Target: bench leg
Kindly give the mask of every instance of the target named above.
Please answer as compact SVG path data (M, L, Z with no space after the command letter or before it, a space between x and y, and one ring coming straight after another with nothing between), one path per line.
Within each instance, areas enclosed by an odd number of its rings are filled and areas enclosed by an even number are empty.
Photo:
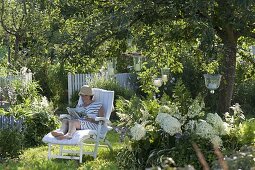
M48 160L52 159L51 158L51 144L49 142L48 147Z
M80 155L79 162L82 163L83 151L83 144L80 144Z

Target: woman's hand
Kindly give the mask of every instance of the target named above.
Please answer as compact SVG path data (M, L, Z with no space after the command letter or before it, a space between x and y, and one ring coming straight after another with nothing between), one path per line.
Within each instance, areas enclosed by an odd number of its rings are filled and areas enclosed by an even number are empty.
M92 118L88 117L85 118L87 121L94 122L96 121Z

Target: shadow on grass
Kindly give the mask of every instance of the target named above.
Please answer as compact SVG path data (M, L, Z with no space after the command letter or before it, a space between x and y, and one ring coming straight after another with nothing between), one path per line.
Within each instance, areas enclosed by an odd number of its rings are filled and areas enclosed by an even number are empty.
M17 159L9 159L4 162L0 164L0 169L29 170L39 169L42 170L46 169L55 170L61 169L62 170L83 169L90 170L88 169L113 170L118 169L116 161L117 150L121 147L122 143L119 142L118 134L112 131L108 135L108 139L111 143L113 147L112 153L108 148L99 148L98 153L98 157L94 160L92 156L84 155L83 158L83 163L80 164L77 160L55 159L47 160L48 150L48 146L41 146L33 148L29 148L24 151ZM56 148L54 148L54 152L56 152L59 150ZM92 150L92 147L88 147L87 149Z

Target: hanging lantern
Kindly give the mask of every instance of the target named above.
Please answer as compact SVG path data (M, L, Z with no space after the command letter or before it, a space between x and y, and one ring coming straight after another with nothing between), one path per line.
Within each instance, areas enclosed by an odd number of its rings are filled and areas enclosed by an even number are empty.
M170 75L170 68L166 68L165 66L165 68L161 68L161 72L162 80L164 83L165 85L168 80Z
M250 49L251 55L255 55L255 46L253 45L249 47L251 48Z
M162 78L155 78L153 81L153 85L157 87L161 87L162 85Z
M138 53L134 53L133 56L134 66L134 70L138 72L141 71L142 61L142 56Z
M205 82L206 87L211 91L209 92L213 94L214 92L214 90L218 89L218 88L220 85L220 83L222 75L218 74L204 74Z
M108 61L107 62L107 71L109 76L113 76L115 73L116 68L116 64L117 62L115 58L112 59Z

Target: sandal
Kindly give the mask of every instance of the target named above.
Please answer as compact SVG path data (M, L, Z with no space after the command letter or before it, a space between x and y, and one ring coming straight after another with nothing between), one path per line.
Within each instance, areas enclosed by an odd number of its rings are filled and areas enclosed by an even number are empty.
M58 140L71 139L72 139L72 136L68 134L64 135L56 137Z

